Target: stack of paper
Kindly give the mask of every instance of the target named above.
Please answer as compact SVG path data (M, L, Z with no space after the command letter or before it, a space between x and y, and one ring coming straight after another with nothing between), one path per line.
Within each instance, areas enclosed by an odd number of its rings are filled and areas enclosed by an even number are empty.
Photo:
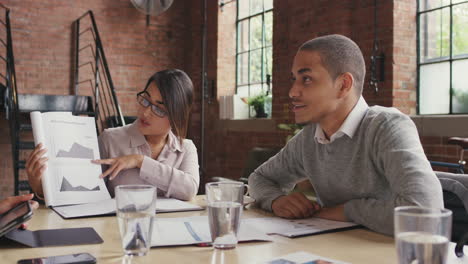
M276 234L288 237L293 237L331 232L358 227L360 225L350 222L345 222L335 221L312 217L312 218L292 220L275 217L266 217L262 218L254 218L246 219L245 222L253 226L258 230L268 234Z
M195 216L193 217L171 218L156 218L153 228L152 241L152 247L199 244L202 243L211 243L212 241L210 233L209 225L207 216ZM241 220L240 229L238 235L238 242L255 241L273 241L269 236L262 232L257 231L256 227L249 224L245 219Z
M55 207L51 208L56 212L65 219L96 216L115 215L116 211L116 204L114 199L105 200L93 203L74 205ZM176 199L168 198L158 198L156 204L156 212L172 212L189 211L204 210L202 207L182 201Z

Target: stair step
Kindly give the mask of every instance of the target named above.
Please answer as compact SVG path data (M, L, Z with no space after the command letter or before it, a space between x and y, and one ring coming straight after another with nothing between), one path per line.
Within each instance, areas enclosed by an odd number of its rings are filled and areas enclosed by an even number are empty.
M20 124L20 128L19 126L20 131L31 131L32 129L32 125L30 124Z
M25 180L23 181L19 181L18 185L18 189L19 191L23 191L30 190L30 186L27 180L26 182Z
M18 148L21 149L34 149L35 145L34 146L34 142L24 141L20 142L19 141Z
M88 96L62 95L52 95L30 94L18 94L18 103L20 112L26 112L39 111L43 112L54 111L69 111L75 113L86 113L93 112L92 105L92 98Z
M25 169L25 165L26 161L23 160L19 160L21 161L18 161L17 165L17 169Z

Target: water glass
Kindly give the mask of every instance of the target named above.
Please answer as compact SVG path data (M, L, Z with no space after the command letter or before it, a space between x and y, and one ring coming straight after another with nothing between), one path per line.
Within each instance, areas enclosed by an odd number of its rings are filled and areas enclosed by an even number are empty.
M394 215L395 239L399 262L401 264L442 264L446 263L448 254L448 247L451 236L452 220L452 212L447 209L426 208L413 206L404 206L395 208Z
M240 182L215 182L206 184L206 196L208 208L209 225L214 248L223 249L230 249L236 247L238 240L237 235L239 230L243 204L244 193L246 188L244 184Z
M132 256L145 256L151 247L151 238L153 225L156 209L156 202L157 192L155 187L150 185L120 185L115 188L116 205L117 209L117 215L123 248L125 255Z

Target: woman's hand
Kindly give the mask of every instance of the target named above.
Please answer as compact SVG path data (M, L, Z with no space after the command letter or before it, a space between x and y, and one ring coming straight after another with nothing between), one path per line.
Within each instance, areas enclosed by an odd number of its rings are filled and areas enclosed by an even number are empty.
M44 194L43 193L41 181L42 176L46 168L46 163L48 158L43 156L47 151L43 146L40 142L29 156L26 161L25 165L29 184L34 192L40 195Z
M100 175L100 179L110 175L110 180L112 180L117 176L120 171L128 169L137 168L141 168L144 157L145 156L141 155L136 154L134 155L128 155L115 158L107 159L95 160L91 161L96 164L101 164L110 165L110 168Z

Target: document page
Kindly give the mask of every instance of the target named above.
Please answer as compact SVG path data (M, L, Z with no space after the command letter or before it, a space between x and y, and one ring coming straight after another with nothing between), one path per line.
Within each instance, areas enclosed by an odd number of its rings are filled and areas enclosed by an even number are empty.
M156 218L153 226L152 247L166 246L185 245L204 243L212 243L210 230L207 216L195 216L193 217L169 218ZM255 227L251 225L243 219L241 221L238 237L239 242L254 241L273 241L269 236L262 232L258 232Z
M294 237L298 236L316 234L323 233L346 228L357 227L358 225L354 223L350 222L345 222L335 221L312 217L312 218L292 220L275 217L266 217L262 218L256 218L246 219L245 221L260 231L264 232L268 234L276 234L288 237Z
M449 245L449 252L448 256L447 261L448 264L457 264L468 263L468 246L464 246L463 249L464 256L460 257L460 258L456 256L455 251L456 243L450 242Z
M50 112L46 113L32 112L31 115L35 144L43 143L43 145L47 150L47 168L42 181L47 206L54 206L72 204L79 204L105 200L111 198L103 180L98 177L103 172L100 165L91 163L91 160L100 158L95 122L93 117L78 116L74 116L69 112Z
M187 211L191 211L204 210L204 208L194 204L171 198L168 198L158 197L156 203L157 212L172 212Z
M107 200L84 204L61 206L53 207L53 210L66 219L71 218L75 218L96 216L105 215L115 215L116 211L116 203L114 198ZM158 197L156 201L156 212L158 213L187 211L204 210L202 207L186 202L171 198Z

